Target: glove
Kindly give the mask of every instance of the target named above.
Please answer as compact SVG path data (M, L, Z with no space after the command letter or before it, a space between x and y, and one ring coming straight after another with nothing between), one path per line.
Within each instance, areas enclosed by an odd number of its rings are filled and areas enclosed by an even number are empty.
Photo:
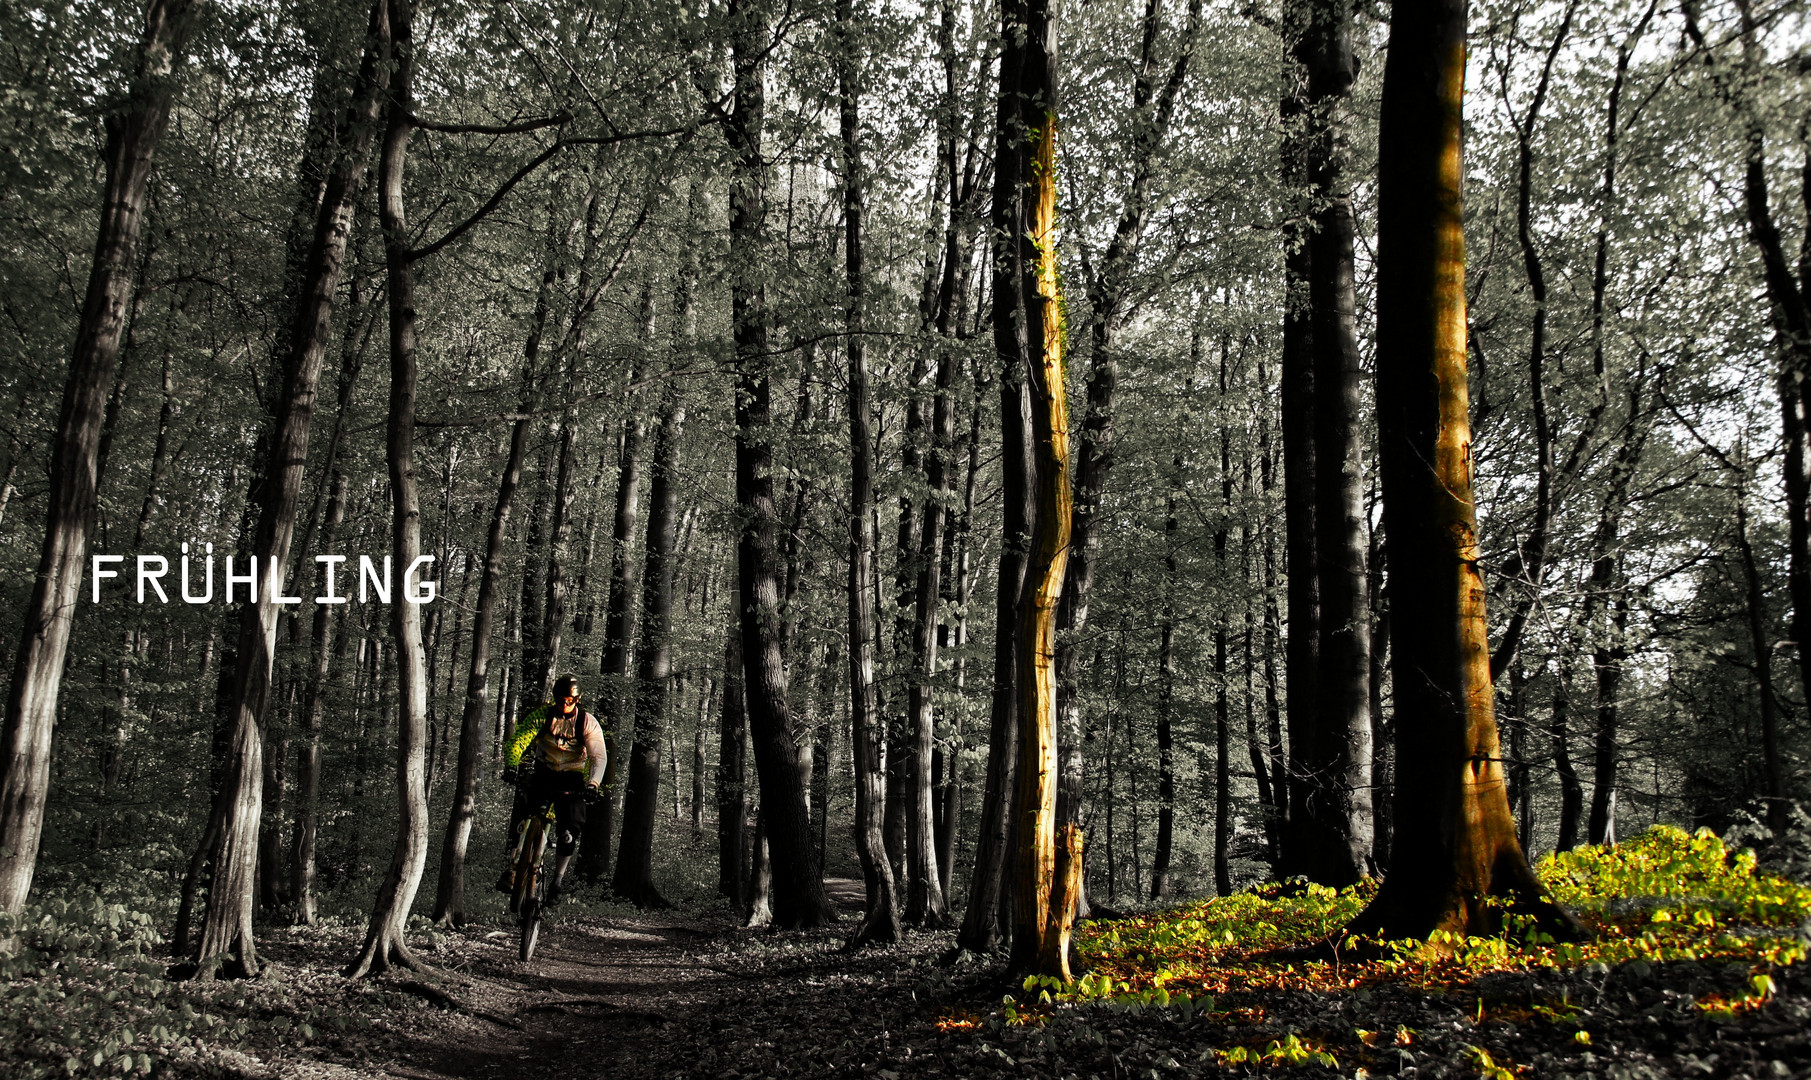
M602 797L599 785L595 784L588 784L585 789L584 794L584 798L587 804L593 804L599 801Z
M502 770L501 779L506 783L515 783L518 775L518 770L514 767L506 767Z

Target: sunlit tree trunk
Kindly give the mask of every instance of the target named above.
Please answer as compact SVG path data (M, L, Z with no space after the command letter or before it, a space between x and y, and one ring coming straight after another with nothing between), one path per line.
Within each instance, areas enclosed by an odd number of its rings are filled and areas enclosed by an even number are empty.
M0 914L21 911L30 891L41 838L60 685L96 511L98 478L97 456L105 394L114 377L126 316L153 152L169 120L177 70L190 24L188 0L150 0L127 97L107 118L102 162L105 170L99 227L51 453L45 528L36 575L25 611L6 707L0 765L0 869Z
M1461 147L1466 17L1466 0L1400 0L1393 12L1381 110L1379 207L1377 393L1386 552L1392 583L1392 666L1399 775L1414 782L1397 784L1391 868L1377 896L1353 922L1353 931L1424 939L1435 930L1481 934L1500 927L1502 910L1485 902L1501 896L1554 931L1578 933L1577 922L1547 901L1518 844L1503 781L1491 683L1483 584L1478 569L1469 418Z
M1056 830L1057 729L1054 658L1056 615L1068 559L1072 515L1066 390L1055 250L1057 73L1054 18L1046 0L1008 0L1003 7L999 140L996 156L995 218L1006 240L995 289L994 326L997 352L1019 357L1029 395L1030 489L1034 501L1024 586L1018 597L1017 697L1021 728L1013 810L1017 836L1013 901L1013 968L1070 978L1069 942L1081 871L1082 835L1078 825Z

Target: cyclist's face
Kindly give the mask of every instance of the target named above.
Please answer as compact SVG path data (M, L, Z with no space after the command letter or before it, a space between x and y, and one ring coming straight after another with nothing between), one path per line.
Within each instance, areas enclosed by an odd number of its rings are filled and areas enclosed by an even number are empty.
M569 712L576 708L581 694L575 689L563 695L562 701L564 710Z

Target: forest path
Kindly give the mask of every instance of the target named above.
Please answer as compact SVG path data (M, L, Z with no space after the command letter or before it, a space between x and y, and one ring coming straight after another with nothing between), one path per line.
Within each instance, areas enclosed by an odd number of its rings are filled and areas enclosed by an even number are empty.
M634 1071L637 1061L671 1058L673 1031L713 1028L709 1010L759 1010L767 978L753 978L714 963L729 943L761 932L661 911L622 916L556 912L543 929L535 959L525 964L517 960L518 937L514 927L489 930L460 946L457 965L441 969L447 980L398 978L397 988L454 1007L411 1011L412 1029L399 1029L384 1059L334 1065L297 1061L295 1069L277 1069L280 1077L403 1077L412 1080L502 1080L519 1076L615 1076ZM850 916L859 917L865 893L859 880L831 878L826 888L852 930Z

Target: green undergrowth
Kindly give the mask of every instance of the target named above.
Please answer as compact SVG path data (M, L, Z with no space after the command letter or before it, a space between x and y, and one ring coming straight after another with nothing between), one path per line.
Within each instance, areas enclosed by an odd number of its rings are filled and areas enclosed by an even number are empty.
M150 914L87 893L37 902L16 916L0 916L0 955L0 1076L21 1079L166 1075L175 1062L199 1067L203 1073L233 1070L209 1067L256 1043L261 1051L284 1047L297 1048L366 1022L335 1002L294 991L271 966L259 981L180 982L170 978L166 944Z
M1110 1011L1164 1010L1182 1022L1199 1017L1225 1024L1259 1024L1281 1010L1279 993L1350 994L1367 1001L1372 991L1395 988L1448 996L1484 977L1512 973L1622 970L1643 976L1654 966L1679 960L1744 970L1737 988L1696 998L1695 1008L1714 1018L1760 1008L1773 997L1778 971L1805 960L1811 930L1811 887L1758 871L1753 852L1734 850L1706 829L1692 835L1673 827L1658 827L1617 847L1587 847L1542 860L1536 869L1554 899L1572 910L1592 933L1581 943L1556 942L1510 917L1505 934L1485 937L1439 935L1431 942L1363 942L1340 934L1375 892L1371 882L1340 891L1318 886L1267 886L1129 919L1087 924L1077 936L1087 974L1071 983L1032 976L1003 1008L1007 1025L1045 1025L1067 1005L1097 1004ZM1303 1030L1216 1051L1221 1065L1330 1064L1335 1056ZM1591 1043L1572 1002L1560 999L1520 1010L1517 1022L1569 1026L1581 1047ZM1359 1029L1353 1037L1366 1048L1413 1039L1407 1029L1394 1035ZM1322 945L1333 960L1279 959L1280 950ZM1483 1076L1501 1068L1480 1048L1470 1066Z

